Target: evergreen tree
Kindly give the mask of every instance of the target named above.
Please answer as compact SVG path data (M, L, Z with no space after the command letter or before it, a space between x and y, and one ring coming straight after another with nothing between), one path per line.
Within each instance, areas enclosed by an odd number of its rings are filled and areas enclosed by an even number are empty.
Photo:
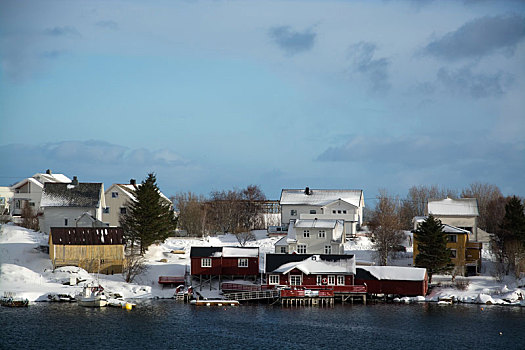
M505 215L502 221L501 226L503 233L520 241L525 242L525 210L524 206L519 198L513 195L509 200L505 206Z
M120 223L124 230L126 239L131 248L133 255L133 250L136 244L140 244L140 252L142 255L151 244L162 242L173 233L176 228L176 219L170 203L161 197L159 189L156 184L156 176L151 172L146 179L141 183L135 191L135 200L128 204L126 213L121 216Z
M446 248L447 240L447 236L443 231L443 226L441 221L429 215L427 219L418 225L418 229L414 232L417 243L417 248L419 252L415 259L415 266L426 268L429 276L429 283L431 282L432 276L435 273L448 272L451 268L451 255L450 250Z

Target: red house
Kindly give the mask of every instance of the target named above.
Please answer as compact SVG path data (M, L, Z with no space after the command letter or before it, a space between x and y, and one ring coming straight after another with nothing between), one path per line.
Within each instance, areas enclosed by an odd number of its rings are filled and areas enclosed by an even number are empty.
M335 291L348 289L347 287L354 285L355 265L355 259L353 255L323 255L301 254L266 254L265 262L266 282L268 286L294 286L307 287L311 289L318 289L329 288Z
M388 294L402 296L425 296L428 290L428 275L425 268L390 266L358 266L356 269L355 284L367 284L368 294Z
M191 275L196 276L208 278L225 276L233 278L236 277L257 277L259 273L259 247L191 247L190 255L191 263Z

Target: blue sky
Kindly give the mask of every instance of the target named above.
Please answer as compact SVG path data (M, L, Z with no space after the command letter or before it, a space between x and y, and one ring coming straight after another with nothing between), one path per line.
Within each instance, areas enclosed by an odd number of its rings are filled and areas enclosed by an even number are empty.
M278 198L281 188L363 188L366 197L373 197L381 187L403 197L411 185L433 185L461 189L473 182L494 183L506 194L525 195L525 3L521 1L260 1L1 1L0 14L0 186L48 169L85 181L125 182L131 178L144 179L148 171L156 171L161 189L168 195L187 190L207 195L210 191L259 184L269 198Z

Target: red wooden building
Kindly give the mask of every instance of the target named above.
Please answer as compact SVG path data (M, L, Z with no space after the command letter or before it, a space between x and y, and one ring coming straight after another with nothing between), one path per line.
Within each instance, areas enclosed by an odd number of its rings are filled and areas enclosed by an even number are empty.
M367 285L368 294L386 294L402 296L425 296L428 290L428 275L425 268L389 266L356 266L355 284Z
M355 260L353 255L323 255L301 254L266 254L265 261L266 283L269 286L285 286L317 288L330 287L331 290L343 290L345 286L354 286L355 264Z
M191 275L209 278L222 276L231 277L257 277L259 273L259 247L191 247L190 255L191 263Z

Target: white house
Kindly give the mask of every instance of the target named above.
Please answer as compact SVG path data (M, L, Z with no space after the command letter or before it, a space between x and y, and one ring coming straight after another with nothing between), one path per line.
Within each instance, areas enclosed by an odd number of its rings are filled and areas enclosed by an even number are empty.
M4 215L9 217L10 213L10 204L14 195L14 194L13 190L9 187L0 186L0 216Z
M120 215L125 214L129 203L135 200L135 191L141 185L136 183L136 179L131 179L129 184L113 184L106 190L104 195L105 199L105 205L103 212L102 221L108 224L112 227L115 226L119 226ZM173 203L161 192L159 192L162 200L171 205Z
M300 219L296 221L291 220L288 230L288 234L275 243L275 253L319 254L344 254L344 245L345 241L344 228L344 224L343 220L309 219Z
M304 189L283 189L281 193L280 203L281 207L281 225L288 225L291 220L321 220L344 221L344 235L355 235L358 228L362 223L364 203L363 190L335 190L313 189L307 187Z
M15 222L20 216L25 202L28 202L31 208L37 213L40 211L40 207L43 188L45 183L69 183L72 181L68 177L62 174L53 174L50 169L45 172L47 173L37 173L30 177L22 180L10 187L13 193L11 200L11 206L10 210Z
M79 183L75 176L70 184L62 183L45 183L42 195L41 206L42 214L39 218L41 232L50 233L50 227L96 227L101 225L102 215L102 211L105 206L104 187L102 183Z
M469 240L478 242L480 237L478 237L478 219L479 215L477 199L473 198L465 198L455 199L448 198L440 200L428 200L426 215L432 214L435 218L439 219L442 223L460 228L469 231Z

